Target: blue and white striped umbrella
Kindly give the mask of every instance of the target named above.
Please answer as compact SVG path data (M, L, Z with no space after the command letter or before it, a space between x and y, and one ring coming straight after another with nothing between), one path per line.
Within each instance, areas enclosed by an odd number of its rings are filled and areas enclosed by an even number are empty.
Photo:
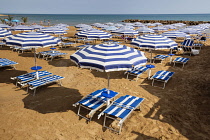
M38 25L31 25L30 27L34 30L39 29L39 30L43 28L44 28L44 26Z
M175 39L177 37L185 37L186 39L190 39L191 37L191 36L183 32L177 31L167 31L169 32L165 32L161 35L168 37L169 38Z
M128 47L124 45L112 44L98 44L100 45L95 45L81 49L76 52L70 56L70 59L82 68L86 68L95 69L102 72L107 72L108 78L108 88L109 90L110 73L108 72L116 71L120 71L129 70L136 66L137 67L138 66L145 65L147 60L143 52L140 51L133 48Z
M17 25L19 26L11 27L10 30L13 31L32 31L34 29L30 27L25 25Z
M136 30L137 31L140 33L154 33L154 30L150 28L146 27L143 27Z
M138 31L133 30L128 27L124 26L119 29L111 32L112 33L122 34L127 35L138 35Z
M156 31L167 31L167 29L165 27L161 26L158 26L151 28Z
M118 29L117 27L113 26L109 26L103 29L109 31L114 31Z
M87 26L91 26L90 25L84 24L79 24L75 25L75 28L82 28Z
M141 36L132 40L131 44L136 46L140 48L150 49L151 51L151 57L150 62L151 64L152 56L152 50L161 49L171 49L178 46L178 44L174 41L172 39L165 37L167 36L157 35L153 35L149 34L147 35Z
M11 28L11 26L4 24L0 24L0 28L8 28L6 29Z
M9 36L12 35L11 31L5 30L7 29L0 28L0 38L4 38Z
M54 27L47 27L43 28L36 32L39 32L49 34L66 34L67 32L62 29Z
M34 32L24 32L26 33L15 34L17 35L12 35L6 38L4 41L7 45L14 45L24 47L35 47L35 48L39 47L43 47L54 46L60 43L61 43L60 39L59 39L56 37L51 36L47 34Z
M22 33L10 36L5 39L4 38L4 42L8 45L14 45L24 47L30 47L35 49L34 55L35 61L35 66L37 66L36 61L36 48L42 47L42 48L51 46L55 46L62 42L61 41L61 40L56 37L48 35L48 34L33 32L24 32L26 33Z
M200 34L202 32L192 28L183 28L185 29L181 29L178 31L184 32L188 34Z
M144 53L140 51L133 48L128 47L124 45L114 44L101 44L97 45L93 45L89 47L84 48L80 50L79 50L70 56L70 59L82 68L88 68L95 69L102 72L121 71L125 70L129 70L134 66L140 66L146 64L147 59L144 54Z
M75 35L81 38L96 39L109 39L113 36L112 35L106 32L100 30L94 29L89 29L91 30L86 30L76 33Z
M149 35L144 35L136 38L132 40L131 44L132 44L141 48L152 49L170 49L176 47L177 47L178 44L174 41L169 38L165 37L167 36L158 35L154 35L148 34Z

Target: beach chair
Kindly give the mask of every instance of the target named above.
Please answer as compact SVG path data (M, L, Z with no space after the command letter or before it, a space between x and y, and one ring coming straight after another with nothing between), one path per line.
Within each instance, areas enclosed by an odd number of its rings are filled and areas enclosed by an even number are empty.
M175 72L166 71L162 70L157 72L150 78L153 80L152 82L152 86L154 86L154 81L158 81L165 83L164 84L162 88L164 89L165 87L165 85L173 75L174 73Z
M9 66L15 69L16 69L14 65L18 64L18 63L10 60L6 58L0 58L0 67L5 67Z
M11 47L13 51L17 51L19 53L23 53L25 51L32 51L32 47L24 47L15 46Z
M160 60L162 65L162 61L169 57L168 55L156 55L153 60L153 64L156 60Z
M178 57L173 60L174 64L174 67L176 63L180 63L183 64L182 68L184 68L184 65L188 62L189 58Z
M46 51L40 52L38 54L38 58L40 58L42 56L44 59L47 55L48 54L55 53L59 53L61 51L48 50L50 51Z
M62 85L61 80L65 78L64 77L56 75L50 75L52 76L43 77L39 79L28 82L27 81L28 89L27 87L27 91L28 93L30 88L30 90L34 90L33 96L34 94L35 96L36 90L37 88L42 86L56 82L60 81L59 82L60 87Z
M61 44L61 48L64 48L62 47L67 48L69 46L73 46L77 43L69 42L64 43L66 42L62 42Z
M46 55L46 60L50 59L51 62L55 57L64 56L62 55L67 55L67 53L55 52L57 53L50 53Z
M104 88L105 89L98 90L93 92L74 104L72 105L74 106L76 106L74 107L79 106L78 110L77 115L87 120L87 121L91 121L92 118L96 111L97 111L102 107L105 105L107 105L108 101L108 100L112 100L113 98L119 94L120 93L115 92L111 90L109 90L109 94L110 94L113 96L110 98L109 99L103 96L103 93L106 93L108 89ZM80 114L81 108L85 109L89 111L87 115L85 116Z
M143 102L144 98L141 98L129 95L124 95L126 96L122 96L113 102L103 111L98 115L98 119L103 115L105 114L104 118L103 127L107 128L120 134L122 129L122 126L124 122L129 116L133 111L139 107L140 110L140 104ZM115 129L108 126L106 126L106 122L107 118L111 119L118 122L117 125L119 126L119 130L118 128L115 128Z
M16 87L18 84L22 87L28 84L27 83L27 82L37 79L36 77L38 72L38 75L41 79L41 77L52 75L50 74L53 74L47 71L37 71L37 72L33 72L24 74L16 77L11 77L12 80L16 80Z
M184 42L181 43L182 46L192 46L194 42L194 40L192 39L185 39Z
M136 76L136 82L138 80L139 76L148 70L150 68L148 68L144 66L139 66L141 67L136 67L129 71L126 71L125 74L127 74L127 80L129 76L130 75Z
M182 47L183 51L183 55L186 54L190 54L190 56L193 55L198 55L200 51L195 49L192 49L192 47L186 47L184 46Z

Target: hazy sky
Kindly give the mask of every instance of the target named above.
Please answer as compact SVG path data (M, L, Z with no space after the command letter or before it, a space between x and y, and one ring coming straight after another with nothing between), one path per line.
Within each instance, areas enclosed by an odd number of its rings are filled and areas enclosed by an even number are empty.
M205 13L210 13L210 0L0 0L0 13L19 14L184 14Z

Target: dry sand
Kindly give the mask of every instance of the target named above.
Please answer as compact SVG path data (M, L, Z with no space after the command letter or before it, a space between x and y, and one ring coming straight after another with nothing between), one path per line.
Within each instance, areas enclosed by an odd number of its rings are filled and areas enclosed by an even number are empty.
M78 108L71 105L76 102L93 91L107 87L106 73L97 72L86 69L79 69L74 63L69 60L69 56L76 51L73 47L58 49L69 54L65 57L48 61L41 59L37 59L37 63L46 70L58 75L64 76L63 85L61 88L56 84L49 85L38 89L35 97L27 93L25 88L21 89L15 87L14 81L10 80L10 77L17 76L31 71L30 67L34 66L34 62L33 53L29 52L21 54L12 51L7 47L0 48L0 58L7 58L15 61L19 63L16 70L8 68L0 68L0 136L1 140L8 140L12 139L16 140L36 140L34 139L43 140L50 139L48 140L92 139L104 139L108 140L110 139L117 140L121 139L130 140L154 140L158 139L179 140L206 140L210 139L210 109L210 68L209 64L210 58L210 42L207 42L207 46L204 46L198 56L184 56L190 58L189 63L182 69L180 65L174 67L167 63L155 63L156 68L152 70L152 74L159 70L165 70L174 71L175 75L167 84L164 90L158 87L151 87L151 81L146 80L147 74L143 74L137 82L127 80L123 72L115 72L111 73L111 89L120 93L118 97L126 94L145 98L145 100L141 105L141 111L134 111L128 119L124 123L121 136L102 128L103 122L103 117L98 120L96 113L92 121L87 124L85 119L79 118L76 114ZM75 32L74 27L70 27L71 29L66 36L72 36ZM167 51L154 51L154 54L167 54ZM48 50L50 48L38 49L38 51ZM145 52L148 57L151 55L147 52Z

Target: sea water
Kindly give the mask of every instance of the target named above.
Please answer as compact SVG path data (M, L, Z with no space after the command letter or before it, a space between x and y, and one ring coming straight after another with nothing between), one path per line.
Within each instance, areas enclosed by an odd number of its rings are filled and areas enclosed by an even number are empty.
M86 24L101 23L105 23L109 22L116 23L120 23L123 21L121 20L130 19L150 20L174 20L193 21L210 21L210 14L9 14L14 18L12 19L17 19L21 21L21 17L27 17L28 19L28 24L30 24L35 23L40 24L40 21L44 22L45 21L46 26L49 20L50 24L51 25L61 23L67 24L70 25L74 25L82 23Z

